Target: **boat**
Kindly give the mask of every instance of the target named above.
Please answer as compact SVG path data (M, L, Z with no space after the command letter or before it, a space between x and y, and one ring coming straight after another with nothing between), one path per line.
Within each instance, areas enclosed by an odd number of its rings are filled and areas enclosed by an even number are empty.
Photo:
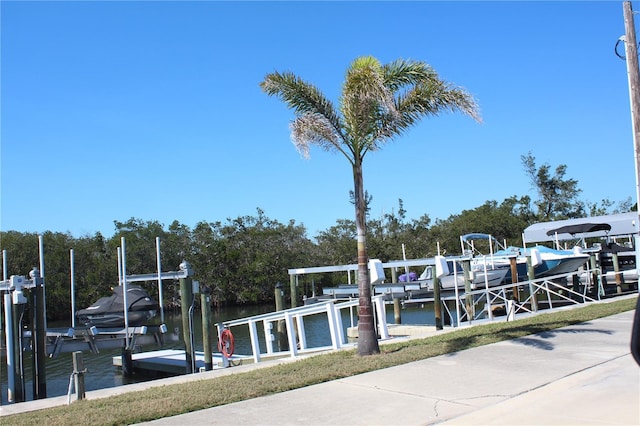
M124 297L123 286L117 286L112 289L113 293L111 296L101 298L87 308L77 311L76 316L77 320L84 325L89 327L93 326L101 328L113 328L125 326L124 308ZM149 295L142 287L134 285L127 285L128 323L129 326L138 326L143 324L154 317L159 309L158 303L149 296Z
M534 268L534 279L573 273L578 271L589 259L589 254L583 253L581 247L576 247L572 250L563 250L550 248L542 245L537 245L533 247L523 248L511 246L505 247L496 240L491 235L474 233L461 236L461 243L463 247L463 252L473 256L472 266L476 269L480 269L483 264L487 264L488 269L503 269L511 267L511 259L515 258L518 278L518 282L529 279L528 270L528 258L531 258ZM490 255L479 255L474 252L475 248L473 240L487 240L490 251ZM511 273L505 276L505 283L512 283Z
M620 282L638 282L638 272L636 266L636 252L630 237L622 245L618 243L615 238L610 238L608 234L613 227L608 223L581 223L579 224L572 224L549 230L546 235L556 237L556 244L559 245L558 236L564 234L568 234L575 238L579 237L579 241L586 247L586 239L601 231L605 232L605 243L596 243L590 248L585 250L586 253L595 253L600 271L600 275L605 285ZM587 281L587 273L581 274L581 281Z
M407 274L400 275L398 284L378 284L374 286L375 294L389 294L396 295L395 297L405 296L409 299L413 299L432 296L434 291L433 274L434 266L427 266L420 276L410 273L407 280ZM477 290L497 286L503 284L509 269L504 268L486 269L471 269L470 290ZM444 275L439 277L441 291L448 293L454 291L457 283L458 290L465 292L465 285L464 272L460 263L453 259L448 259L441 257L447 266L447 270ZM454 273L454 266L455 265L456 270Z

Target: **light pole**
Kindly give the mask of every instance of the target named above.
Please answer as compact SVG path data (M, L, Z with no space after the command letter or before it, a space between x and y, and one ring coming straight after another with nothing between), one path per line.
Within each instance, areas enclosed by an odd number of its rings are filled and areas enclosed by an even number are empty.
M636 210L640 213L640 183L638 175L640 168L640 150L638 144L640 140L640 117L637 115L640 110L640 73L638 65L638 57L636 36L634 20L632 8L630 1L624 1L623 5L625 28L625 35L620 38L618 42L624 41L625 47L625 57L627 66L633 135L635 166L636 190ZM640 217L636 217L636 224L635 247L636 251L636 267L640 276Z

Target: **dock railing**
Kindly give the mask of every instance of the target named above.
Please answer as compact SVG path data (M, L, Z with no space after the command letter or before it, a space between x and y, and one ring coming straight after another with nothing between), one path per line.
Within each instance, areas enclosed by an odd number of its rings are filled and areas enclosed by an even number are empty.
M248 327L253 359L257 364L265 356L289 355L294 358L299 354L327 350L337 350L353 344L347 342L346 335L342 321L342 310L350 309L351 327L358 325L354 320L352 309L358 306L358 299L341 302L327 301L309 305L233 320L226 321L216 324L219 339L225 329L230 329L243 326ZM331 340L331 346L309 347L305 332L304 319L311 315L325 315ZM379 332L381 339L389 339L389 334L387 326L384 299L384 294L372 297ZM275 325L280 321L284 321L286 328L286 333L288 349L276 351L274 347L275 336L273 332ZM264 345L266 353L262 352L260 345L260 335L257 330L260 324L264 332ZM223 357L224 367L229 362Z
M448 324L459 327L464 321L468 324L474 321L483 320L494 320L496 315L493 309L504 309L508 320L513 319L518 313L533 313L539 310L542 304L546 305L544 309L552 309L569 304L579 304L597 301L602 293L596 288L597 299L587 294L589 283L583 283L573 288L562 282L571 280L575 273L555 275L537 279L505 284L497 286L481 286L470 291L456 291L442 297L444 311L448 317ZM405 304L434 302L433 297L404 300Z

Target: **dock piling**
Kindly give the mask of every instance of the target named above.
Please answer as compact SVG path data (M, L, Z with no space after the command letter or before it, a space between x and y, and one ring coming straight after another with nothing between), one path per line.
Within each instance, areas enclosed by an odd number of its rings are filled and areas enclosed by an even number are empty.
M436 330L443 330L442 311L442 305L440 289L440 279L435 275L433 280L434 286L434 306L435 322Z
M401 316L401 307L400 298L398 297L394 297L393 301L394 311L394 323L396 324L400 324L402 323Z
M193 303L193 285L191 275L179 279L180 285L181 308L183 339L185 347L186 365L186 374L190 374L194 372L192 359L193 355L191 321L190 320L190 308ZM190 270L190 265L184 260L180 265L180 269Z
M205 371L209 371L213 369L212 344L212 329L210 299L210 290L208 287L204 287L201 291L200 297L201 301L201 307L203 335L204 364Z
M134 372L133 371L132 350L124 345L121 352L122 360L122 372L123 376L128 377L132 376Z
M80 400L85 399L85 385L84 376L86 371L84 367L82 351L77 351L72 353L73 367L73 371L74 381L76 393L76 400Z
M284 320L277 320L277 337L278 347L279 351L283 351L288 350L288 345L286 337L285 328L285 324ZM279 282L275 286L275 310L280 311L284 310L284 285Z

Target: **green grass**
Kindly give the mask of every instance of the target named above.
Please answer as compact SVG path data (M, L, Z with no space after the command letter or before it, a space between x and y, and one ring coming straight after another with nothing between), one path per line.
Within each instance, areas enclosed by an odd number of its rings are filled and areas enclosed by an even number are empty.
M115 425L137 423L285 391L444 354L559 328L635 309L636 297L543 314L511 322L497 322L456 330L431 337L381 345L380 355L361 357L353 350L338 351L306 358L293 362L189 383L156 387L141 391L100 399L78 401L66 406L2 417L2 424L47 425L87 424L94 425Z

